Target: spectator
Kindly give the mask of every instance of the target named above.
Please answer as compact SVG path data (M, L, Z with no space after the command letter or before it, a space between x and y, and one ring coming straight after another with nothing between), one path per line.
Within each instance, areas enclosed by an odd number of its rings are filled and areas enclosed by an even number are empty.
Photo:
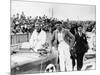
M37 52L37 50L42 48L46 41L46 32L41 29L41 24L40 26L38 19L35 24L35 29L32 34L30 41L31 48L36 52Z
M83 65L83 58L85 53L87 52L88 48L88 44L86 36L82 31L83 31L83 27L81 25L79 26L78 27L78 32L75 36L75 46L77 58L76 57L77 63L77 70L81 70L81 69Z

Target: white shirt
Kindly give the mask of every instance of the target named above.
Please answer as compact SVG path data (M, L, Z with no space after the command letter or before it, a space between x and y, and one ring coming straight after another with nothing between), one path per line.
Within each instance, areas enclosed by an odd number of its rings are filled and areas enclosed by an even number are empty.
M64 41L63 38L63 33L62 32L58 32L58 40L59 42Z
M39 34L36 30L34 30L31 37L29 41L30 43L31 48L33 48L35 52L36 51L38 50L36 49L41 49L43 44L46 42L46 32L42 30L41 31Z

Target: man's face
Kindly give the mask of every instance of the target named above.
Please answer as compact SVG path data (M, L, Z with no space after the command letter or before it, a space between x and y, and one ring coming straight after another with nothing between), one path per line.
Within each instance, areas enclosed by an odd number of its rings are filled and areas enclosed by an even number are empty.
M78 31L81 32L83 31L83 28L82 27L78 27Z
M51 27L48 28L49 32L53 32L52 31Z
M19 14L17 14L17 18L19 18Z
M15 18L15 15L13 15L13 18Z
M36 23L37 25L35 27L38 33L41 29L41 28L39 24L40 23Z
M48 31L48 26L47 27L46 25L45 30Z
M62 29L60 25L58 25L57 28L60 32L61 30Z

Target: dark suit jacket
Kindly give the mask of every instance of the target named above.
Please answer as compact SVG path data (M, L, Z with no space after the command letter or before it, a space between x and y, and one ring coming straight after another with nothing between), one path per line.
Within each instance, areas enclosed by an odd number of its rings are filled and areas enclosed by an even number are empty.
M64 35L63 38L66 43L70 45L70 47L72 47L74 43L75 39L75 38L71 32L66 29L63 29L62 31ZM59 44L58 39L58 31L56 29L53 34L53 37L54 45L57 45ZM59 46L57 46L57 47L58 47Z
M75 36L75 42L76 44L75 45L76 53L83 53L87 52L88 48L88 44L86 36L83 32L81 37L80 35L79 37L79 33L78 32Z

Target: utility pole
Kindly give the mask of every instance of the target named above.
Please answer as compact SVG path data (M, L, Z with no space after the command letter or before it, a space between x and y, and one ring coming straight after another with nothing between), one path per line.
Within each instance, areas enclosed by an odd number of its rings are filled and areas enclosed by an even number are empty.
M54 12L53 11L53 7L52 9L52 17L53 19Z

